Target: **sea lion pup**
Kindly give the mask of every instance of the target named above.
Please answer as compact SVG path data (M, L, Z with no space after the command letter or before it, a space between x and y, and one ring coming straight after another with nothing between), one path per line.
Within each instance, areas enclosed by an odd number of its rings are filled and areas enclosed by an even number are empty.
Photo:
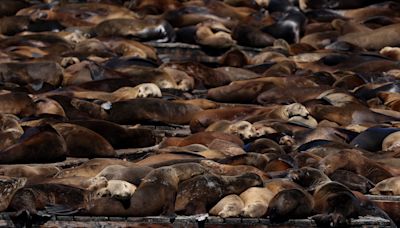
M234 122L225 120L221 120L213 123L204 130L207 132L213 132L218 131L223 132L229 134L237 135L244 139L248 139L254 136L255 134L252 124L246 121L240 121Z
M241 147L245 146L244 145L243 141L237 136L220 132L200 132L189 135L190 136L179 138L181 137L170 137L163 140L160 144L160 148L163 148L169 146L186 146L192 144L200 144L204 145L208 147L215 139L219 139L231 142Z
M194 115L203 110L193 105L181 104L159 99L153 98L138 98L133 100L121 101L112 103L109 120L121 124L128 124L137 123L141 121L152 121L175 124L188 124Z
M214 22L203 22L196 25L196 35L195 39L198 44L214 48L228 48L235 44L237 42L236 41L232 39L231 35L229 34L232 32L221 23L213 21Z
M28 94L20 92L12 92L8 93L0 94L0 113L9 114L13 114L22 117L30 116L34 114L35 114L35 105L32 99Z
M96 177L103 177L107 179L108 180L123 180L128 182L136 186L139 186L143 178L154 169L150 167L146 166L132 167L128 167L121 165L111 165L106 167L97 174Z
M217 162L210 160L203 160L199 163L205 167L210 169L210 172L214 173L218 175L234 176L239 175L243 173L253 173L259 175L262 180L264 181L268 179L270 179L267 174L259 169L254 167L250 165L231 165L221 164Z
M105 187L98 189L95 193L97 198L98 197L111 197L120 200L129 200L132 196L136 189L136 186L128 182L121 180L108 180L107 183L106 187Z
M5 211L8 207L16 191L24 186L27 180L27 179L22 177L22 178L4 176L0 176L0 190L2 194L1 193L0 212L1 212Z
M34 82L44 82L54 86L58 86L61 84L63 75L62 72L62 67L58 63L50 61L42 61L38 62L28 62L20 63L16 62L4 63L0 63L0 72L2 73L1 82L11 82L26 83L26 84Z
M338 169L342 169L352 171L356 173L366 177L374 183L377 183L385 179L389 178L393 176L385 167L370 159L366 157L359 151L352 149L343 149L336 153L332 153L323 158L319 163L319 169L322 170L325 174L329 175Z
M354 191L358 191L365 194L369 192L374 186L374 184L369 180L365 177L346 170L341 170L339 169L334 172L329 176L332 181L335 181L340 183L346 186L350 189Z
M107 121L101 120L77 120L69 122L81 126L91 130L97 133L103 137L116 149L134 148L147 147L152 146L156 144L157 140L155 133L153 130L142 127L127 127Z
M167 21L163 20L151 19L147 18L138 20L139 19L130 19L118 18L104 21L100 23L93 28L93 31L97 36L110 37L114 36L131 37L138 39L142 41L156 40L164 42L171 41L175 39L174 31L172 27Z
M262 171L267 171L267 164L279 156L275 154L260 154L251 152L247 152L249 153L234 156L219 160L218 162L222 164L235 165L248 165L253 166Z
M87 128L78 125L66 123L57 123L53 125L56 130L65 140L67 147L68 155L74 157L84 157L88 158L101 157L115 157L116 153L113 148L105 138L93 131Z
M147 216L163 214L164 215L170 215L174 214L174 205L179 183L192 177L206 173L207 171L204 167L196 163L183 163L170 166L166 166L152 170L151 172L144 177L141 183L137 188L130 200L128 207L124 207L120 202L110 198L101 198L90 203L87 208L87 212L89 215L116 216ZM108 207L104 207L104 205L109 205ZM149 198L148 196L154 196Z
M47 165L42 166L18 165L0 165L0 175L2 176L17 177L24 177L28 179L38 177L52 177L56 175L61 169L55 166Z
M392 177L381 181L375 185L376 186L368 191L375 195L400 195L400 177Z
M262 185L262 181L258 175L251 173L247 173L237 176L219 176L212 174L206 174L197 176L181 183L180 182L175 204L175 211L180 214L188 215L206 213L212 205L214 205L223 197L230 194L239 194L250 187ZM198 188L198 186L203 186L202 188Z
M344 41L358 46L367 49L379 50L387 46L397 46L400 44L398 40L392 38L399 35L400 24L394 24L385 26L372 30L374 31L363 32L359 32L349 33L339 37L338 38L339 41Z
M274 196L273 192L271 192L268 188L262 187L253 187L249 188L240 194L240 198L244 201L244 206L241 212L241 216L245 217L256 218L262 217L267 211L269 203Z
M239 217L240 214L244 206L243 200L239 196L235 194L231 194L226 196L219 201L216 205L209 210L209 214L219 216L223 218L234 217Z
M120 165L128 167L135 167L139 166L132 162L126 161L120 159L102 158L94 158L76 167L67 168L60 171L55 177L56 178L73 177L79 176L77 177L94 177L99 173L105 168L110 165Z
M42 126L29 128L21 137L19 142L15 144L8 147L0 152L0 164L31 163L45 163L56 162L65 160L67 152L66 144L63 138L57 132L54 128L49 125Z

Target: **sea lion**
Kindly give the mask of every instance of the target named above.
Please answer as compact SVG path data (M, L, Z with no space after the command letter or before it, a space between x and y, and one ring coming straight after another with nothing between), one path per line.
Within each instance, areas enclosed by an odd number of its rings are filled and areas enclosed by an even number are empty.
M24 177L28 179L36 177L52 177L56 175L57 173L61 171L61 169L55 166L48 165L42 166L41 166L19 165L0 165L0 175L12 177Z
M95 158L85 162L78 166L64 169L58 173L55 177L56 178L72 177L76 176L85 177L93 177L97 175L99 173L106 167L110 165L120 165L128 167L137 167L137 165L132 162L122 160L118 159L104 158Z
M128 167L121 165L111 165L106 167L102 170L95 176L100 177L104 177L108 180L123 180L138 186L146 175L154 169L152 168L147 166L133 167Z
M253 187L249 188L240 194L240 198L244 201L244 206L240 214L244 217L257 218L261 217L267 212L268 206L270 202L274 195L268 188L262 187Z
M329 176L332 181L335 181L340 183L346 186L350 189L354 191L358 191L365 194L369 192L374 186L374 184L369 180L365 177L346 170L341 170L339 169L334 172Z
M34 99L34 101L36 109L35 115L37 116L41 114L52 114L64 117L66 117L65 111L64 110L62 106L56 101L52 99L48 98L41 98L37 99Z
M16 191L24 186L27 180L27 179L22 177L22 178L4 176L0 176L0 187L1 195L0 212L1 212L7 209Z
M296 188L294 189L285 189L279 192L275 195L273 197L270 201L268 205L267 214L272 222L281 222L286 221L289 219L296 219L305 218L311 215L314 205L314 201L311 195L301 189Z
M57 132L54 128L49 125L40 126L28 129L21 137L19 142L5 149L0 152L0 163L4 164L21 163L45 163L61 161L65 159L67 152L66 142L64 140Z
M238 155L219 160L218 162L223 164L236 165L248 165L253 166L261 170L262 171L266 171L267 165L270 162L274 159L278 157L276 154L260 154L252 152L248 152L248 153L242 155Z
M226 196L219 201L215 206L210 209L209 214L219 216L223 218L234 217L238 217L244 206L244 204L242 200L238 195L232 194Z
M198 164L194 163L183 163L170 166L161 167L153 170L143 178L141 183L131 197L128 207L124 207L120 202L110 198L101 198L92 202L90 202L87 208L87 213L91 215L116 216L146 216L163 214L164 215L170 215L174 214L174 207L175 199L178 189L178 184L183 181L207 172L205 168ZM150 194L154 197L147 198ZM109 205L108 207L104 207L104 205Z
M169 146L186 146L192 144L201 144L207 146L209 146L214 140L219 139L231 142L241 147L243 147L243 141L237 136L224 133L220 132L198 132L182 138L176 137L170 137L163 140L164 141L159 144L160 148L161 148Z
M106 187L108 182L106 178L102 177L94 177L92 178L76 176L75 177L55 178L50 177L46 178L40 177L32 178L28 179L26 186L27 185L28 186L38 184L61 184L70 186L78 188L85 189L89 191L96 191L102 188Z
M181 183L177 195L175 205L175 211L186 215L195 214L206 213L211 206L216 204L223 197L230 194L239 194L248 188L262 184L262 181L258 175L252 173L248 173L237 176L219 176L211 174L206 174L197 176ZM197 186L203 186L202 188L198 188Z
M241 121L233 122L225 120L221 120L213 123L205 129L206 133L208 130L209 132L220 131L229 134L237 135L244 139L248 139L254 136L255 135L254 130L251 123L250 123L246 121Z
M87 128L99 134L111 144L113 148L117 149L132 148L136 148L152 146L156 144L157 140L155 133L153 130L142 127L127 127L107 121L103 120L75 120L70 122L72 123Z
M370 159L361 154L361 152L353 149L344 149L336 153L332 153L323 158L319 163L319 169L324 171L328 176L338 169L342 169L352 171L356 173L366 177L374 183L377 183L385 179L389 178L393 176L385 167Z
M400 132L394 132L386 136L382 142L382 150L384 151L393 150L397 149L400 145L400 143L398 139L400 135Z
M58 123L53 125L57 132L64 138L67 145L68 154L69 156L78 157L94 158L95 157L115 157L116 153L111 145L101 136L95 132L91 130L81 126L73 124L65 123Z
M263 181L269 179L268 175L264 172L260 170L259 169L249 165L231 165L221 164L217 162L215 162L211 160L203 160L199 162L201 163L200 164L210 169L210 172L220 175L234 176L239 175L242 173L254 173L260 176Z
M21 137L24 132L24 131L18 122L19 118L11 114L0 114L0 149L4 149L16 143L17 143L18 139Z
M108 180L107 182L107 186L99 189L95 193L97 197L110 197L115 198L121 200L129 200L132 196L136 189L136 186L128 182L121 180Z
M196 25L196 29L195 38L198 44L213 48L228 48L235 44L235 40L232 39L231 35L229 34L232 32L221 23L219 23L214 21L212 22L203 22Z
M168 123L175 124L187 124L192 118L196 113L202 110L196 106L184 104L180 104L169 101L153 98L139 98L135 99L126 101L113 102L110 111L110 115L109 120L120 124L128 124L137 123L141 121L152 121Z
M375 185L376 186L369 190L372 194L379 195L400 195L400 190L399 185L400 177L392 177L381 181Z
M36 109L34 103L32 99L28 94L19 92L10 92L12 93L8 93L0 94L0 113L9 114L13 114L18 116L23 117L29 116L35 114Z

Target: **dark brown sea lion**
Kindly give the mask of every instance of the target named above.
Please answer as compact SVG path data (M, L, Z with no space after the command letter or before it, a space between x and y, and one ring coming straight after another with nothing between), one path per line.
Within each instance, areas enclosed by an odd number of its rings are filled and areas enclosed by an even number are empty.
M253 173L249 173L231 177L232 176L218 176L210 174L200 175L198 176L183 182L179 186L175 206L175 211L178 213L182 213L186 215L193 214L206 213L211 206L214 205L223 197L230 194L239 194L250 187L260 185L262 182L259 176ZM196 186L203 186L203 188L199 188Z
M332 181L335 181L340 183L346 186L350 189L354 191L358 191L364 194L367 194L374 186L374 184L369 180L365 177L354 173L349 171L339 169L334 172L329 176Z
M146 147L151 146L156 144L156 137L154 132L150 129L140 127L134 128L130 128L110 122L103 120L76 120L71 122L71 123L79 125L89 129L97 133L103 137L116 149L131 148Z
M275 159L279 155L273 154L260 154L251 152L247 152L249 153L234 156L219 160L218 162L222 164L235 165L246 165L253 166L261 170L262 171L268 171L267 168L268 163Z
M32 99L29 95L25 93L16 92L13 92L9 93L5 93L0 95L0 112L6 114L12 114L24 117L29 116L35 114L35 105Z
M356 173L366 177L374 183L377 183L385 179L389 178L393 176L385 167L379 164L375 161L368 158L362 155L360 151L348 149L345 149L335 153L330 154L323 158L319 163L320 164L319 168L324 171L328 176L338 169L342 169L355 172Z
M13 63L4 63L0 64L0 73L1 75L0 80L3 82L10 82L22 84L44 82L54 86L59 86L61 83L63 75L62 74L62 68L55 62L48 61L46 62L35 62Z
M5 0L0 2L0 15L5 16L9 16L13 15L19 11L19 10L27 7L31 5L25 1L21 0Z
M116 153L110 143L100 135L93 131L87 128L78 125L66 123L59 123L52 125L57 131L64 139L67 145L68 155L74 157L84 157L88 158L103 157L115 157Z
M201 109L195 106L175 103L174 102L151 98L142 98L126 101L116 102L112 104L110 111L110 121L122 124L128 124L137 123L143 121L152 121L168 123L175 124L187 124L197 112L201 111Z
M26 178L20 178L4 176L0 176L0 187L1 195L0 212L1 212L7 209L16 191L24 186L27 180Z
M183 163L170 166L162 167L154 170L147 174L132 196L128 207L124 207L120 202L110 198L101 198L90 203L87 208L88 209L87 213L91 215L118 216L147 216L163 214L168 215L174 214L174 205L179 183L193 177L207 172L205 168L198 164L194 163ZM152 198L148 198L149 194L153 196ZM105 203L110 206L104 207Z
M286 189L277 193L270 201L268 205L268 208L266 213L269 217L272 222L281 222L286 221L289 219L296 219L305 218L312 214L313 207L314 205L314 201L311 195L305 191L301 189Z
M0 152L0 163L4 164L21 163L44 163L55 162L64 160L66 156L67 150L66 144L63 138L59 135L55 129L48 125L42 126L28 129L20 138L20 142L9 147L5 149Z
M28 217L37 215L38 210L44 210L46 205L59 205L73 211L75 210L77 211L85 207L90 200L91 196L90 192L82 189L61 184L38 184L36 185L26 186L18 190L15 194L10 204L9 208L14 211L16 211L16 216L22 216L23 213L27 213Z

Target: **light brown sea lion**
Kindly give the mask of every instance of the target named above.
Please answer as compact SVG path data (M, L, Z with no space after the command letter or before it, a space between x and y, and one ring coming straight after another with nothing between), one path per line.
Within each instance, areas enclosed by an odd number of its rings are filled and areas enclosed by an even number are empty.
M152 171L145 177L132 196L129 203L128 207L124 207L120 202L110 198L101 198L90 203L87 208L87 213L91 215L116 216L146 216L163 214L164 215L169 215L174 214L174 207L175 199L178 189L178 184L182 181L189 179L193 177L207 172L205 168L198 164L194 163L183 163L159 168ZM148 198L149 194L154 197ZM104 207L105 203L110 206Z
M28 129L21 137L19 142L5 149L0 152L0 163L4 164L21 163L44 163L61 161L65 159L67 150L65 141L57 132L56 130L49 125L42 126Z
M262 171L267 171L267 164L277 157L279 155L273 154L260 154L252 152L248 152L248 153L242 155L238 155L219 160L218 162L223 164L234 165L248 165L253 166L261 170Z
M166 147L169 146L186 146L192 144L201 144L207 146L209 146L215 139L219 139L231 142L241 147L244 145L242 140L237 136L224 133L220 132L197 132L199 133L195 133L183 138L175 137L171 137L164 139L162 143L160 144L160 148Z
M0 149L4 149L16 143L17 143L18 139L21 137L24 132L22 128L18 122L19 118L11 114L0 114Z
M237 135L244 139L248 139L254 136L255 134L252 124L246 121L241 121L233 122L225 120L221 120L213 123L204 130L207 132L213 132L218 131L223 132L229 134Z
M381 195L400 195L400 181L400 177L392 177L381 181L375 185L375 187L369 190L372 194Z
M177 85L176 88L177 89L184 91L189 91L195 88L195 83L194 78L190 76L185 72L181 70L175 69L171 67L164 67L161 69L171 76L175 80Z
M231 165L221 164L217 162L215 162L211 160L204 160L200 161L200 164L210 169L210 172L220 175L234 176L239 175L242 173L254 173L260 176L263 181L269 179L268 175L264 172L259 169L249 165Z
M67 145L68 154L69 156L78 157L94 158L95 157L115 157L116 153L113 148L105 138L93 131L87 128L78 125L66 123L58 123L53 125L53 126L62 137L64 138Z
M52 99L48 98L40 98L38 99L34 99L36 110L35 114L37 115L44 114L52 114L61 116L66 117L65 111L64 110L60 104L56 101Z
M195 106L191 105L180 104L172 102L159 99L151 98L140 98L131 100L112 103L112 106L110 110L110 118L109 118L112 122L121 123L119 124L137 123L141 121L153 121L176 124L187 124L197 112L201 111L201 109Z
M104 158L94 158L76 167L72 167L70 168L64 169L58 173L55 177L56 178L72 177L76 176L85 177L93 177L97 175L99 173L106 167L110 165L120 165L128 167L135 167L139 166L131 162L118 159Z
M392 24L394 25L389 25L376 29L372 31L364 32L359 32L349 33L338 38L339 41L344 41L364 48L378 50L387 46L398 46L399 44L398 40L392 38L399 35L398 31L400 27L400 24Z
M157 60L158 58L156 52L156 50L152 47L147 45L140 42L129 39L127 39L112 37L114 38L99 38L100 41L110 49L117 54L124 56L138 57L142 58L147 59Z
M214 48L228 48L235 44L235 39L234 41L231 36L230 33L232 32L221 23L215 22L204 22L197 25L196 26L196 38L195 38L198 44Z
M342 169L348 170L364 176L370 180L374 183L377 183L385 179L389 178L393 176L390 172L385 169L385 167L370 159L362 155L360 151L349 149L345 149L335 153L330 154L323 158L319 163L319 168L325 172L328 175L332 174L336 170L341 168Z
M244 206L243 200L239 196L235 194L231 194L226 196L219 201L215 206L210 209L209 214L219 216L223 218L234 217L238 217L240 214Z
M146 166L131 167L127 167L122 165L111 165L106 167L102 170L95 176L100 177L104 177L108 180L123 180L133 184L137 186L141 183L143 177L144 178L151 170L152 172L153 168Z
M399 136L400 138L400 132L394 132L385 137L385 138L382 142L382 150L385 151L392 150L396 150L400 145Z
M85 189L89 191L96 191L107 186L108 182L108 180L103 177L96 177L90 178L86 177L74 176L75 177L55 178L50 177L48 178L40 178L42 177L32 178L28 179L26 186L32 185L39 184L61 184L70 186L78 188Z
M271 200L274 196L273 192L271 192L268 188L262 187L253 187L249 188L240 194L240 198L244 201L244 206L240 214L244 217L257 218L261 217L267 212L268 206Z
M136 189L136 186L128 182L121 180L108 180L106 186L97 190L95 194L96 194L96 197L111 197L120 200L129 200L132 196Z
M58 173L61 169L55 166L46 166L48 165L41 166L19 165L1 165L0 168L0 175L12 177L24 177L30 179L28 178L41 177L52 177Z
M260 185L262 182L259 176L251 173L235 176L218 176L210 174L200 175L198 176L183 182L179 185L179 189L177 195L175 205L175 210L177 213L190 214L206 213L211 206L214 205L223 197L230 194L239 194L249 187ZM197 186L203 186L202 188L198 188Z
M0 176L0 185L1 197L0 210L1 212L7 209L16 191L21 188L25 185L27 179L22 177L22 178L4 176Z

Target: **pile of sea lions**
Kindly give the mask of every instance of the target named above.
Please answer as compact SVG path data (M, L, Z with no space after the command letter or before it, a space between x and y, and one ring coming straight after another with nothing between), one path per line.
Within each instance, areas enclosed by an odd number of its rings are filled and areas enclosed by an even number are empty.
M312 218L319 226L347 226L352 219L364 216L374 216L390 220L394 228L400 221L399 203L369 199L368 195L400 195L400 3L396 1L366 0L355 1L339 0L44 0L1 0L0 7L0 210L9 212L17 225L30 225L56 215L121 216L166 216L207 214L221 217L268 218L273 222L280 223L292 219ZM191 130L187 135L160 134L156 127ZM124 151L148 147L152 149L135 156L122 157ZM166 43L177 45L161 55L155 46ZM88 159L82 164L70 167L59 165L78 158Z

